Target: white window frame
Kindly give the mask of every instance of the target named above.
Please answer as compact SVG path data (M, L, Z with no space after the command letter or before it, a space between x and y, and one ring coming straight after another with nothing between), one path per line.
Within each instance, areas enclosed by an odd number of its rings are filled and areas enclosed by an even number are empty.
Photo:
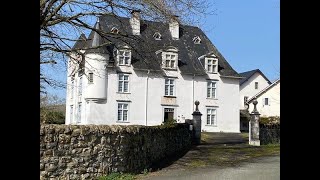
M163 55L162 59L163 59L162 63L162 67L165 69L171 69L175 70L177 69L178 59L178 53L174 52L164 52ZM169 56L169 59L167 59L167 56ZM172 58L170 57L174 56L174 58ZM168 60L169 64L167 64L167 62ZM173 67L172 65L173 63Z
M129 93L130 91L130 75L128 74L120 73L122 74L118 74L118 93ZM125 84L127 81L127 91L125 91ZM125 77L128 77L126 81L125 78Z
M116 53L117 61L119 66L130 66L131 64L131 50L129 49L120 49L115 51ZM126 57L128 58L128 62L126 63L125 59ZM120 59L122 56L123 58L123 59L121 62ZM128 55L125 54L128 53Z
M205 68L208 73L217 73L218 71L218 59L216 58L210 57L206 57L205 60Z
M118 102L117 105L117 122L129 122L129 103L125 102ZM127 115L125 120L124 118L124 114L125 110L127 113L126 113ZM119 120L119 112L120 110L121 117ZM127 105L127 108L125 108L125 105Z
M172 113L173 111L173 119L177 120L175 119L177 119L176 114L176 108L171 106L163 106L163 107L162 111L163 109L162 117L162 123L164 123L164 116L166 112L165 109L173 109Z
M175 79L171 78L166 78L165 81L165 87L164 91L165 90L164 92L165 96L175 96ZM171 93L172 91L172 95ZM167 83L168 82L170 83Z
M77 119L77 123L81 123L81 119L82 107L82 102L79 102L78 105Z
M201 42L201 38L199 36L195 36L193 39L194 44L200 44Z
M157 33L154 33L153 38L154 36L155 40L161 40L161 34L159 32L155 32Z
M254 86L255 84L255 89L258 89L259 88L259 84L260 83L256 82L255 82Z
M248 96L244 96L244 105L246 105L247 100L248 102L249 97Z
M208 80L210 81L207 81L207 98L213 99L217 99L217 81L212 80ZM214 94L213 92L214 89Z
M119 29L115 27L112 27L111 29L111 33L118 34L119 33Z
M211 107L207 107L206 110L206 125L209 126L217 126L217 108Z
M267 106L270 105L269 100L269 98L265 98L262 100L264 100L263 104ZM267 103L266 104L266 102L267 102Z

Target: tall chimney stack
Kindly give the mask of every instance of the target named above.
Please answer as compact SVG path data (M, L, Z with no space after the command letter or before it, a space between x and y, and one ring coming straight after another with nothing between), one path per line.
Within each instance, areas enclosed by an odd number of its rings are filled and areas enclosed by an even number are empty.
M169 24L169 28L171 35L174 40L178 40L179 38L179 26L178 17L180 16L176 16L175 14L175 16L171 18Z
M132 16L129 21L132 28L132 31L133 35L140 35L140 12L142 11L138 10L134 10L131 12Z

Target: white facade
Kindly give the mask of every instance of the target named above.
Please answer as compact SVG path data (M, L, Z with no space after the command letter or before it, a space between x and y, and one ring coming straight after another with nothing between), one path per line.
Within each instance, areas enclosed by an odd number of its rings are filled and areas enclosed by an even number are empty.
M107 60L108 56L103 57L100 55L89 54L90 59L95 60L90 67L86 66L84 75L80 78L77 72L67 78L68 85L67 94L66 124L104 124L109 125L113 124L132 125L159 125L164 121L165 111L173 111L173 118L179 122L183 122L187 119L192 119L192 114L195 108L194 101L200 101L199 109L202 114L202 130L210 132L240 132L239 121L239 106L238 102L239 94L239 79L230 77L222 77L218 74L208 74L208 77L203 76L181 75L179 69L176 70L166 71L166 77L154 71L143 71L133 70L133 66L118 66L121 71L110 68L101 69L105 63L102 59ZM119 81L119 74L128 74L128 92L118 93ZM212 81L216 82L216 98L207 98L207 86L208 81ZM174 84L173 89L173 96L165 96L165 78L173 79ZM118 121L119 110L122 118L127 113L127 121ZM93 72L93 83L89 83L88 72ZM212 125L207 124L208 114L214 120ZM72 76L74 76L73 91L72 88ZM80 79L82 79L82 85L80 86ZM122 108L119 109L119 103ZM81 86L82 90L78 91ZM127 104L124 108L123 104ZM73 112L69 111L73 108ZM94 69L89 68L94 66Z
M244 101L245 97L248 97L248 100L265 88L270 85L267 79L262 76L259 72L256 72L242 84L240 86L240 107L241 109L245 109L244 105ZM258 83L258 87L256 89L256 83Z
M276 81L264 90L258 94L257 99L258 102L257 107L258 112L262 115L260 116L267 116L265 117L272 116L280 116L280 79ZM249 106L249 112L252 112L253 110L253 106L252 102Z

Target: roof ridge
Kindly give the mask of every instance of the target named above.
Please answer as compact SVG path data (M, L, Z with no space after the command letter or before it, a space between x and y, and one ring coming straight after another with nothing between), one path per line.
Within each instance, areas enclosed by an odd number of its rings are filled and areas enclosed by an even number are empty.
M275 85L280 81L280 78L279 78L276 80L268 86L263 89L255 95L250 98L247 102L249 105L253 99L259 96L268 90Z

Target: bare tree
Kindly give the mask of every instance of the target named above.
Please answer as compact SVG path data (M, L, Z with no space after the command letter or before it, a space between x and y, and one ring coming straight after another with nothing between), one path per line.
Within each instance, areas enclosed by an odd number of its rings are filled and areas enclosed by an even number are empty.
M65 114L65 100L55 95L45 94L47 95L41 95L40 98L40 122L43 123L57 123L64 124Z
M108 15L129 17L132 10L140 10L143 19L164 22L168 21L171 18L176 18L175 15L179 15L179 21L185 24L193 24L197 22L207 14L207 8L210 7L209 3L205 0L40 0L40 84L41 82L40 92L45 92L45 87L48 85L52 87L65 87L65 85L47 73L47 68L56 68L60 71L66 71L66 59L71 52L81 57L85 55L78 49L71 49L72 45L77 41L80 34L90 31L95 31L101 36L107 39L113 35L108 32L104 32L95 28L94 26L94 22L98 16ZM81 63L81 61L74 59L75 63ZM120 34L118 36L124 36L126 35ZM99 47L91 47L95 48Z

